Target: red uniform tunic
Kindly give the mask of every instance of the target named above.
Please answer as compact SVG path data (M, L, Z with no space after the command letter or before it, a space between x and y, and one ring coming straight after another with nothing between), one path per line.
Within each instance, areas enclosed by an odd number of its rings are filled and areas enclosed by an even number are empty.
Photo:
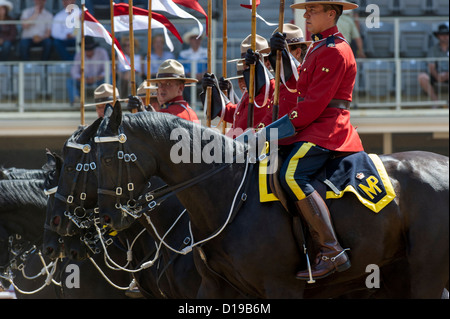
M359 136L350 122L350 110L328 107L332 99L351 101L357 69L353 53L347 42L338 38L343 36L335 26L321 33L326 44L326 38L335 34L334 46L321 45L322 42L315 42L309 51L303 63L300 68L299 79L297 83L297 92L302 100L296 103L295 107L290 112L290 118L296 128L297 134L289 139L283 141L283 144L304 141L310 142L327 149L334 151L351 152L362 151L363 147Z
M182 96L180 96L175 98L169 102L162 105L160 110L159 111L159 112L168 113L193 122L199 123L199 119L198 119L197 115L192 108L190 108L189 104L184 100Z
M239 135L238 131L242 132L241 133L247 129L248 108L249 102L249 96L247 91L246 91L238 104L227 103L225 110L224 121L232 123L232 130L236 130L237 135ZM273 95L275 87L275 81L271 78L269 86L269 98L266 106L262 106L264 102L266 88L264 86L260 92L255 98L255 103L260 106L262 108L254 107L254 128L265 119L267 115L272 113L272 109L270 99Z

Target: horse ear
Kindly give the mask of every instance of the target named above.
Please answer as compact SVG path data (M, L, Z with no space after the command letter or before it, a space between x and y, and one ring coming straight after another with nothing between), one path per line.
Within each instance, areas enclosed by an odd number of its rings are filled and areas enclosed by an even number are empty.
M54 155L47 147L46 150L47 161L42 167L43 170L48 171L52 169L56 164L56 160Z
M116 101L114 105L113 110L109 118L109 123L110 127L114 132L118 131L118 129L122 122L122 112L121 103L118 101Z

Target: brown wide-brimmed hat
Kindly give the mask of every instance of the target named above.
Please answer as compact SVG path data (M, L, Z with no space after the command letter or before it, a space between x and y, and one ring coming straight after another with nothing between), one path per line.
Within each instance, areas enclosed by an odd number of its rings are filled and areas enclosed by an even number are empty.
M304 9L308 5L312 5L316 4L323 5L327 4L332 5L339 5L343 6L343 10L350 10L355 9L359 7L357 4L345 1L338 1L330 0L326 1L316 0L305 0L305 2L293 4L293 5L289 6L294 9Z
M164 80L178 80L182 81L186 83L194 83L199 81L193 78L185 78L185 71L183 65L177 61L172 59L168 59L161 64L156 75L156 78L150 79L150 82L156 82Z
M113 100L113 86L110 84L104 83L97 87L94 92L94 99L95 103L97 103L109 101ZM119 97L119 92L117 88L115 90L117 100Z
M226 80L230 80L239 79L245 77L243 76L244 66L243 61L241 61L236 64L236 76L226 78Z
M255 40L256 45L255 47L255 51L260 52L263 54L267 54L267 52L270 52L270 49L268 41L263 37L257 34L256 33ZM246 53L247 53L248 49L251 49L251 39L252 41L251 35L248 35L241 43L240 47L241 57L237 59L234 59L227 61L228 63L233 62L239 62L243 60ZM269 49L269 51L266 50Z
M137 90L137 95L140 96L146 96L146 91L149 90L150 92L150 98L157 98L157 87L153 85L147 86L147 82L145 79L140 85Z
M289 45L304 44L308 46L314 41L306 41L304 37L304 34L301 28L293 24L287 23L283 25L283 33L286 34L286 41ZM270 53L270 48L267 49L260 52L264 53ZM272 34L274 34L278 32L279 28L277 27L273 32Z

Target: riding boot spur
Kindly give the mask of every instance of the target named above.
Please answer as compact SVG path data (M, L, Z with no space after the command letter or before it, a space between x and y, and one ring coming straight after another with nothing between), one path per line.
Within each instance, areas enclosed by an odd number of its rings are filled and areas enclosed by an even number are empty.
M347 270L351 265L350 261L345 251L340 245L338 241L332 225L330 213L326 204L318 193L315 191L302 200L295 202L295 205L301 217L305 220L309 227L309 230L313 239L319 246L319 250L314 263L311 268L312 275L313 279L321 279L337 271L340 272ZM309 270L307 270L297 272L296 277L303 280L310 280Z

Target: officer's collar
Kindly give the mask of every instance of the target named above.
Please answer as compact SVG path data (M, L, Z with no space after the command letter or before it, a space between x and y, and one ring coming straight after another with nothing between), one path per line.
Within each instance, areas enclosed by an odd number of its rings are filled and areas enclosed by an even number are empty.
M314 34L311 35L312 40L315 42L319 41L328 37L335 34L335 33L339 32L337 26L334 26L320 33Z
M186 102L183 97L184 96L179 96L177 97L176 97L170 101L165 103L161 105L161 109L165 109L174 104L182 104L186 103Z

